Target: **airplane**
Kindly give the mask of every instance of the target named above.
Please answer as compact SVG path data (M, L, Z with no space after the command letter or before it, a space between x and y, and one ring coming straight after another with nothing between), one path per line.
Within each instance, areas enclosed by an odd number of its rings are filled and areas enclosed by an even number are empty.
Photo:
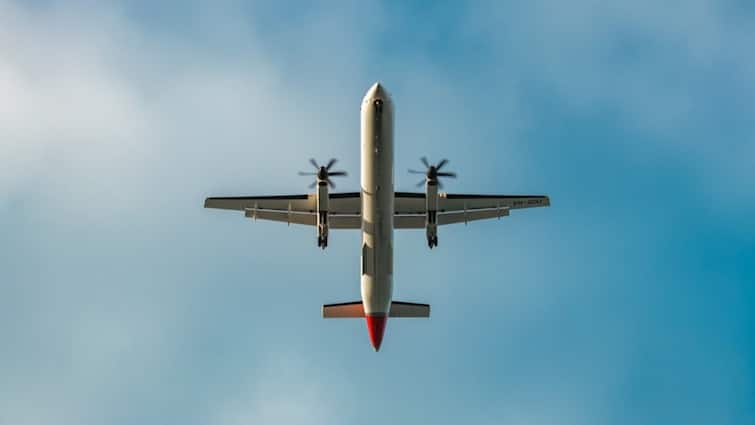
M432 165L425 157L421 159L426 171L409 171L426 176L419 184L425 187L424 193L394 192L394 142L393 137L394 109L391 97L386 89L378 82L370 87L361 103L361 192L330 193L329 189L336 187L330 177L347 176L346 171L332 171L336 158L323 165L311 159L314 172L299 174L315 176L311 188L316 188L316 192L308 194L265 196L207 197L203 207L243 211L248 218L315 226L318 248L327 249L329 229L361 229L361 301L322 305L323 318L365 318L371 344L376 352L380 350L388 318L429 318L430 304L393 301L393 229L424 229L429 249L438 246L438 226L508 216L511 209L550 206L549 196L540 195L499 195L455 194L439 192L442 185L440 178L456 178L456 173L444 171L447 159Z

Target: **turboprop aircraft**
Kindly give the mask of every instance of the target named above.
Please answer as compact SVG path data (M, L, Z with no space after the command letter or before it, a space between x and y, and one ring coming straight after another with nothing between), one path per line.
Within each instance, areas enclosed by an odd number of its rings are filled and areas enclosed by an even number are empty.
M244 211L245 217L314 226L316 230L318 247L325 249L328 245L328 237L330 229L356 229L362 231L361 258L361 301L323 305L322 312L324 318L365 318L372 345L376 352L380 349L388 318L428 318L430 313L430 305L392 300L393 278L393 229L425 229L429 249L438 246L438 226L508 216L511 209L549 206L549 197L540 195L502 195L452 194L438 191L442 186L440 178L456 178L456 173L443 170L447 160L432 164L423 156L424 171L409 170L425 176L419 185L424 185L425 191L420 193L394 192L393 102L386 89L379 83L375 83L364 96L361 106L361 192L330 193L329 189L336 187L330 177L347 176L347 172L331 170L337 160L333 159L323 166L311 159L315 172L299 174L315 176L315 180L310 187L317 190L310 194L265 196L209 197L205 201L204 207Z

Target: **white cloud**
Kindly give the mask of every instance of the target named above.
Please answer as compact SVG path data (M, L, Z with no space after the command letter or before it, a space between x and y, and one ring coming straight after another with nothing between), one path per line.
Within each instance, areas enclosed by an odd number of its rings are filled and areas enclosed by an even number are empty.
M714 208L730 209L755 206L755 195L742 180L743 174L752 178L751 153L755 147L755 131L749 118L755 111L755 77L753 56L748 53L749 46L755 43L755 28L751 25L752 16L728 3L705 0L660 3L648 1L610 2L581 0L574 2L543 1L509 4L494 2L474 7L468 17L466 31L484 40L496 62L505 64L505 77L516 81L527 80L557 96L558 102L581 114L597 117L618 113L620 121L646 140L633 142L651 144L653 152L666 152L697 170L699 189L714 197ZM633 149L646 155L647 149ZM618 143L607 139L604 143Z
M356 9L305 14L294 28L270 32L267 44L231 9L207 8L203 23L217 39L182 38L151 33L126 17L118 7L22 7L2 2L0 18L0 206L22 202L29 208L54 207L57 228L71 231L49 247L44 225L25 248L34 271L17 286L3 282L0 306L6 316L21 311L24 320L3 322L0 332L18 344L0 354L0 359L14 367L0 385L0 422L19 424L48 423L102 423L116 412L149 408L129 391L155 396L157 382L181 355L179 340L196 331L188 319L202 321L190 307L205 294L190 286L198 270L186 264L200 255L185 255L175 269L187 269L164 280L152 274L170 255L162 251L157 259L146 258L161 250L191 251L172 242L151 250L134 243L114 253L125 258L101 258L91 246L79 251L65 244L89 237L93 246L115 235L121 243L132 228L120 228L99 238L85 234L142 218L160 223L138 231L179 232L183 216L197 213L203 194L211 193L277 192L306 187L293 173L311 157L341 156L345 167L356 175L358 164L358 100L372 76L367 66L383 59L365 59L374 32L383 30L385 16L376 6L367 21L355 19ZM654 10L652 5L605 7L603 3L582 1L567 7L560 3L528 5L514 15L487 13L472 20L496 50L494 61L519 63L507 89L515 93L518 80L529 77L550 83L572 106L589 109L616 105L632 124L660 135L691 125L689 104L701 95L674 83L676 66L659 56L664 75L639 62L603 64L614 54L616 30L628 31L629 41L681 46L676 57L699 72L712 62L734 60L738 83L745 88L753 65L724 49L729 41L751 37L746 27L723 28L716 6L710 15L705 2L685 3L681 19L668 19L672 9ZM349 381L336 373L320 374L312 360L281 350L274 352L240 372L243 382L198 409L220 423L315 423L352 422ZM405 60L395 66L404 78L397 83L410 98L399 101L399 110L415 112L399 123L411 167L419 154L432 155L453 140L458 153L473 150L464 142L478 138L480 129L467 127L476 112L458 100L463 89L432 65ZM553 285L543 268L502 290L489 283L510 317L541 317L528 303L547 306L559 297L573 301L571 287ZM553 396L550 410L540 409L539 420L557 422L560 405L574 424L587 420L598 390L581 399ZM455 257L440 267L429 261L425 264L439 278L414 287L422 291L465 284L466 273L448 284L444 266L454 271ZM495 414L523 422L539 404L523 395ZM528 118L518 108L525 99L505 97L502 116L515 127ZM583 252L570 246L574 262L557 276L580 275ZM527 275L527 250L520 243L519 275ZM269 45L298 46L296 56L269 49ZM501 139L517 138L519 127L507 128ZM530 395L551 382L545 380L532 384ZM499 256L496 240L484 251ZM145 245L164 240L147 234ZM744 167L734 167L739 177L748 175ZM710 183L711 191L721 193L721 184ZM200 243L187 237L178 243ZM417 281L434 276L418 273Z
M0 128L1 149L4 165L0 192L6 194L31 173L41 173L46 168L74 171L82 164L90 164L93 170L104 172L117 170L121 164L148 154L149 147L143 142L150 120L143 112L139 101L126 82L111 72L105 61L107 52L116 46L108 32L94 37L83 27L70 25L79 30L69 33L61 30L59 22L44 15L40 18L5 3L1 10L0 36L2 40L0 66L0 115L4 123Z
M295 175L296 168L306 166L307 157L341 156L359 137L342 126L344 111L352 112L357 124L358 97L342 105L335 100L347 97L343 92L329 98L324 87L286 78L248 29L236 28L246 36L236 55L217 55L215 45L193 45L193 40L179 40L147 33L116 7L57 4L29 8L6 2L0 3L0 210L26 211L33 231L15 247L5 246L12 259L0 261L5 266L0 286L1 334L8 345L0 355L4 371L0 391L0 424L107 423L120 413L132 418L148 414L149 404L138 397L155 397L162 403L171 396L155 393L156 380L166 376L184 335L193 333L192 321L179 322L189 314L197 294L195 268L182 266L166 276L161 266L172 257L166 253L153 263L148 257L150 231L172 234L184 221L180 217L201 210L202 197L210 192L280 191L307 185ZM263 387L250 377L256 403L253 413L240 404L220 416L232 422L251 413L258 419L324 419L331 423L323 388L294 376L275 388L275 378L265 374ZM285 394L293 383L299 384L299 397L287 402ZM137 224L142 221L162 223L157 230ZM232 12L211 18L227 24ZM360 59L348 54L340 59L358 64ZM134 243L133 228L146 233ZM296 152L302 163L291 163L291 153ZM165 216L177 217L166 225Z
M83 214L96 222L109 213L131 211L152 201L155 196L177 197L190 192L192 196L221 187L246 191L263 185L259 176L280 175L283 181L304 186L295 175L296 168L306 166L306 158L337 156L358 151L358 133L342 123L347 111L357 124L358 99L328 88L355 85L342 79L327 82L286 78L279 65L242 24L227 36L244 39L234 55L217 56L215 43L193 45L193 40L182 41L150 34L127 19L118 8L61 6L35 10L23 8L3 3L0 25L0 102L0 153L5 167L0 173L0 203L25 190L43 184L53 196L46 203L57 205L58 213ZM347 44L343 32L323 19L301 31L319 34L303 44L311 55L328 50L320 39L341 40L340 61L344 68L355 68L361 62L351 40ZM209 24L226 25L225 15L207 18ZM316 71L323 56L312 57L308 64ZM300 151L301 163L291 163L290 151ZM266 190L277 190L276 181L266 181Z

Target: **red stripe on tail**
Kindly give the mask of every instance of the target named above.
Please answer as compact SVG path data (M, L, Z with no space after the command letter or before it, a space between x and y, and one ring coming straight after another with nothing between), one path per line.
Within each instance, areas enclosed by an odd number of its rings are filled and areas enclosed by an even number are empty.
M387 319L387 315L383 314L377 315L367 315L366 318L367 327L369 332L370 340L375 351L379 351L380 346L384 335Z

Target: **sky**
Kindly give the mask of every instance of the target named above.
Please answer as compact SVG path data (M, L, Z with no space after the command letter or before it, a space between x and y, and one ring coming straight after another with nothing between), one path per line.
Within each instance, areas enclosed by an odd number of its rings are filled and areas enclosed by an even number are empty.
M754 424L755 420L755 87L755 8L747 1L500 1L416 3L392 2L73 2L0 0L0 425L71 424L379 424L383 423L568 424ZM321 320L320 305L359 299L359 233L334 230L327 251L317 249L314 229L249 220L237 213L202 209L205 196L303 193L310 181L296 175L312 156L322 162L334 156L351 175L337 182L339 191L359 190L359 107L362 96L375 80L387 86L395 103L396 190L413 191L420 157L445 158L460 177L445 186L450 193L549 194L550 208L515 211L506 219L440 228L438 249L428 251L422 230L395 234L394 299L432 304L430 320L390 320L380 353L373 352L363 320Z

